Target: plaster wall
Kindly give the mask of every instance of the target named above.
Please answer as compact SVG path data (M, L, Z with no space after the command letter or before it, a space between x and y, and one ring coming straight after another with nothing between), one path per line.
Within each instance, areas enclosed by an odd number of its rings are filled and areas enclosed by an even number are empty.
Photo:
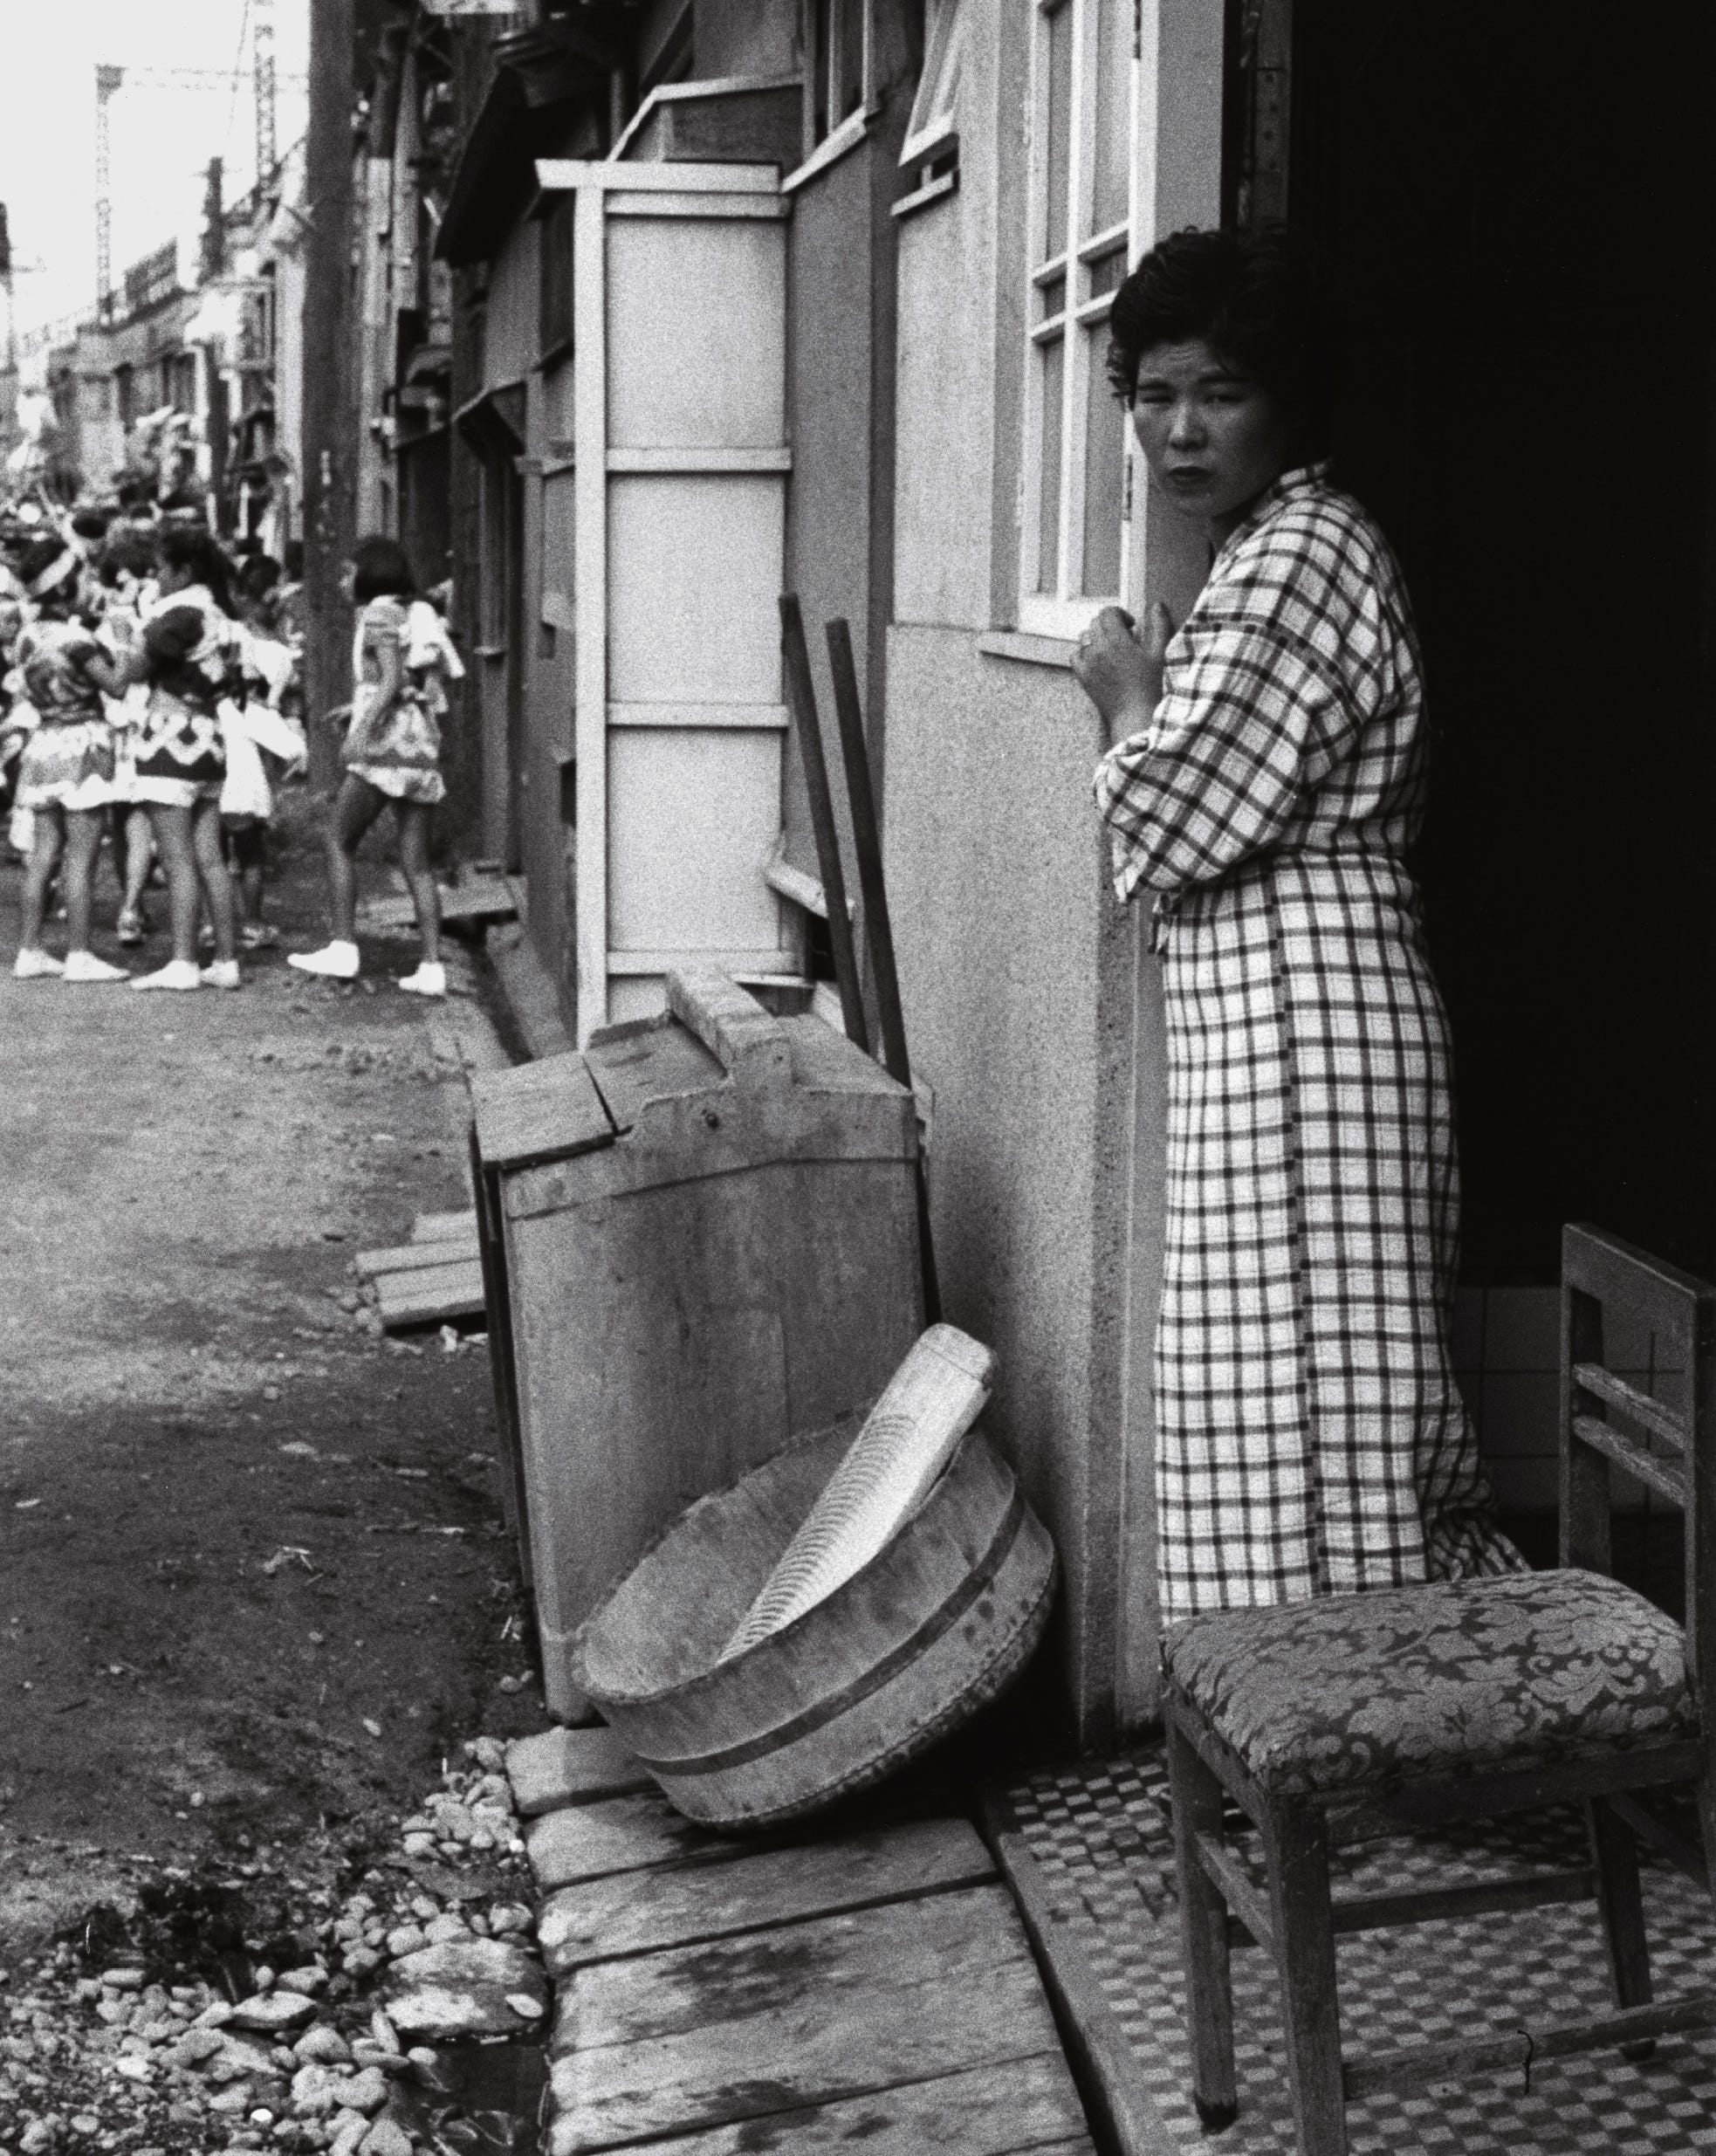
M752 5L734 5L732 0L697 0L694 24L695 76L702 80L738 76L780 77L794 73L800 65L800 13L797 0L752 0Z
M1129 1042L1113 1038L1111 967L1128 965L1129 928L1106 897L1090 807L1091 724L1067 673L983 656L968 628L899 624L890 632L886 852L914 1073L934 1091L930 1190L946 1315L998 1349L1003 1375L989 1423L1056 1539L1067 1575L1060 1646L1066 1692L1083 1736L1099 1741L1113 1719L1118 1452L1115 1394L1123 1286L1116 1204L1130 1147L1116 1092L1130 1068Z
M837 615L848 620L861 679L870 639L875 393L877 375L871 196L874 150L868 141L799 190L788 230L789 426L793 454L787 532L788 584L800 597L819 703L831 726L833 710L824 623ZM789 860L813 877L820 874L795 735L788 735L783 813ZM843 837L849 829L839 756L830 758L829 778L836 791L836 824ZM867 717L878 717L867 696Z

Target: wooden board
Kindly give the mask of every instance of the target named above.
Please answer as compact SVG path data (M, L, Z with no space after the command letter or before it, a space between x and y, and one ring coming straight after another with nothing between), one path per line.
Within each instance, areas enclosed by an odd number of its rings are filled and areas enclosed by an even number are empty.
M414 1245L453 1239L477 1239L477 1222L475 1208L468 1208L457 1211L421 1213L414 1221L410 1239Z
M505 947L491 938L489 953L514 1021L532 1058L564 1056L575 1044L560 1012L554 983L530 942L524 938Z
M571 1805L649 1791L655 1784L612 1728L601 1727L574 1730L557 1727L513 1742L507 1747L506 1768L518 1813L527 1819Z
M991 1885L806 1922L779 1930L582 1969L563 1990L551 2050L557 2118L551 2146L559 2156L722 2125L779 2111L829 2105L871 2091L1056 2051L1058 2041L1027 1946L1006 1888Z
M485 1171L511 1169L531 1160L569 1157L612 1142L615 1128L581 1056L559 1054L472 1080L471 1093L478 1151Z
M477 1259L478 1248L473 1215L469 1233L427 1242L416 1242L383 1249L358 1253L353 1263L360 1278L372 1280L415 1273Z
M451 886L438 886L439 913L443 926L462 923L484 923L512 918L517 911L513 896L504 882L498 878L475 880ZM408 896L372 898L362 903L358 909L359 927L370 930L415 926L415 908Z
M760 2148L790 2152L793 2156L1093 2156L1093 2147L1065 2061L1056 2051L851 2098L820 2107L785 2111L640 2147L641 2156L746 2156ZM551 2150L571 2149L583 2146L574 2139L550 2140Z
M618 1873L633 1873L652 1865L706 1857L735 1856L753 1851L757 1844L715 1835L683 1818L657 1793L561 1809L539 1818L525 1828L526 1849L539 1886L544 1892Z
M559 1977L587 1963L694 1944L787 1923L986 1883L997 1876L992 1860L971 1826L961 1819L916 1823L855 1837L743 1857L714 1866L638 1876L625 1873L567 1887L553 1894L539 1916L539 1939L551 1973Z
M392 1329L449 1322L483 1315L486 1308L480 1261L476 1256L415 1272L383 1275L374 1282L382 1327Z
M1128 2156L1168 2156L1179 2142L1170 2139L1138 2069L1138 2054L1120 2019L1115 2002L1056 1910L1049 1885L1024 1838L1012 1826L1004 1805L991 1795L983 1804L985 1830L1042 1966L1044 1979L1059 2006L1060 2017L1105 2144Z

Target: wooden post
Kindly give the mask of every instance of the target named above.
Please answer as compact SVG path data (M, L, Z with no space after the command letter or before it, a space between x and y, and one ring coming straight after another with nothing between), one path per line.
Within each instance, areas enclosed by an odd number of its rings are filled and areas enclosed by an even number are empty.
M339 741L322 722L325 714L350 700L351 615L340 588L342 568L356 540L354 474L357 457L351 263L353 211L354 0L311 0L309 120L306 143L306 184L310 227L305 256L302 477L304 506L305 628L305 676L312 784L330 789L339 776Z
M836 618L826 628L863 909L864 925L875 985L883 1061L891 1076L910 1089L912 1080L882 865L880 834L849 627L844 618ZM924 1161L920 1151L917 1167L917 1188L926 1324L937 1323L942 1315Z
M869 1054L868 1027L863 1004L826 762L800 603L795 594L786 594L780 598L786 688L802 757L846 1033L855 1045Z

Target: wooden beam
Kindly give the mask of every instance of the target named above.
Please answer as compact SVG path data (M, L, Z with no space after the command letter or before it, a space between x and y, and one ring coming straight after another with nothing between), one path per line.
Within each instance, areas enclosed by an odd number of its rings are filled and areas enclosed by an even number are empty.
M1504 2070L1595 2050L1615 2049L1667 2035L1684 2034L1716 2027L1716 1992L1621 2010L1595 2020L1552 2023L1530 2029L1520 2027L1495 2036L1398 2049L1342 2063L1342 2089L1349 2102L1432 2080L1461 2079L1479 2073Z

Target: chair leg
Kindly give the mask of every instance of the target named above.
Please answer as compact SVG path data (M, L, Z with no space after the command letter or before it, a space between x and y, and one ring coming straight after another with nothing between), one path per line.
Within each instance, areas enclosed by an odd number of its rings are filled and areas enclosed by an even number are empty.
M1221 1835L1224 1796L1221 1785L1169 1717L1166 1730L1195 2107L1206 2131L1218 2132L1232 2124L1238 2114L1227 1907L1197 1859L1197 1834Z
M1346 2156L1348 2146L1342 2065L1340 2025L1326 1822L1317 1810L1282 1808L1264 1823L1269 1857L1269 1882L1290 2081L1302 2156Z
M1653 1995L1647 1935L1643 1912L1637 1841L1631 1829L1601 1798L1589 1801L1585 1808L1599 1903L1616 2002L1623 2008L1649 2003ZM1623 2056L1634 2061L1651 2056L1655 2050L1654 2040L1647 2039L1622 2047Z

